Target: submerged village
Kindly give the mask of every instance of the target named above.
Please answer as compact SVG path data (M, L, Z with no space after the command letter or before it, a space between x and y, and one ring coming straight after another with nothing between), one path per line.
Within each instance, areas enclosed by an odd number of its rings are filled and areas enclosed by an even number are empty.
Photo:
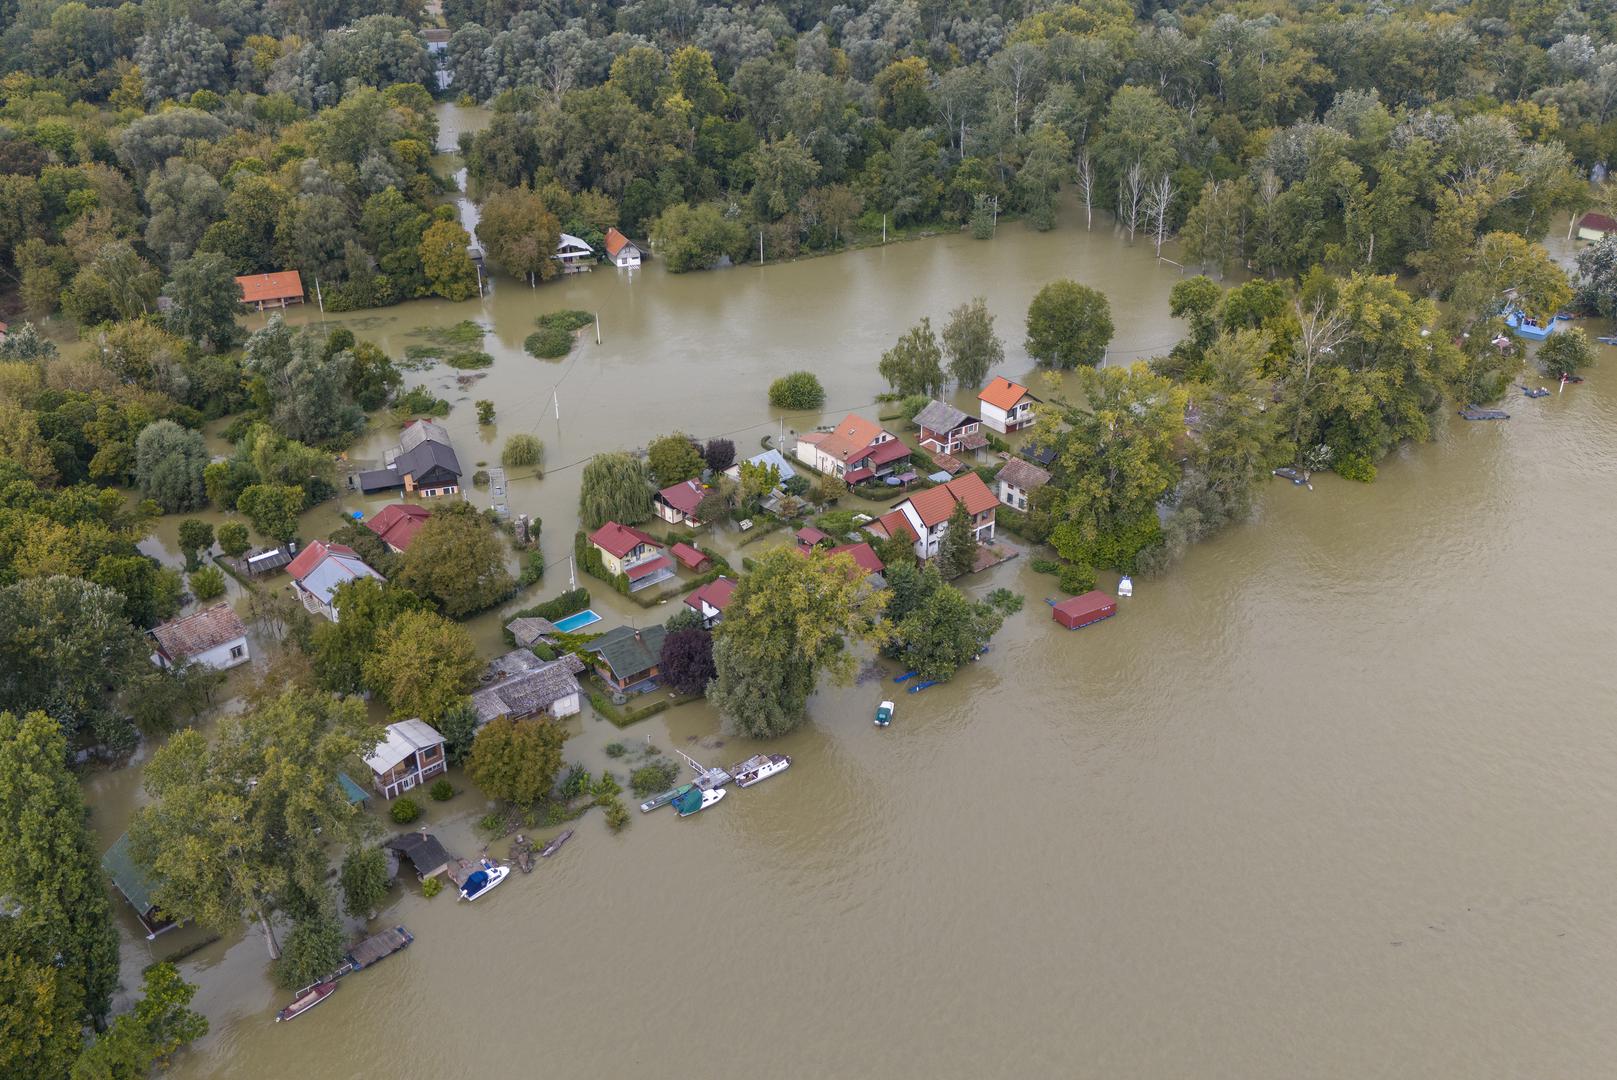
M106 1080L243 1070L264 1039L365 1031L373 1068L410 1071L409 1039L493 1040L494 1031L444 1032L422 999L519 960L554 981L541 937L600 935L601 968L667 994L729 930L711 925L642 971L617 948L652 902L698 924L743 874L764 882L752 902L793 927L798 968L833 967L840 935L803 911L877 917L850 977L878 983L1005 903L1027 913L960 949L1039 937L1014 976L1045 961L1093 892L1054 875L1046 791L1071 784L1160 844L1195 831L1104 773L1107 755L1160 733L1098 724L1003 748L970 740L1073 710L1175 712L1150 654L1221 648L1235 694L1248 659L1319 628L1317 606L1256 632L1262 570L1195 596L1182 575L1199 553L1253 543L1273 505L1369 506L1381 476L1429 449L1474 461L1467 501L1581 479L1604 457L1558 446L1527 483L1509 457L1600 395L1617 343L1617 25L1606 5L1571 0L1560 13L1467 2L1249 12L1237 5L997 4L950 11L885 0L816 9L551 5L96 5L40 0L0 22L0 846L0 1076ZM649 836L694 867L584 894L581 871L642 860ZM974 858L989 891L923 927L910 913L953 889L954 859ZM1252 810L1284 805L1294 761L1253 754ZM1108 647L1169 605L1198 613L1120 659ZM986 808L928 846L901 830L941 806ZM531 915L561 900L599 904L602 926L549 925ZM1114 907L1192 891L1121 860L1142 884ZM1330 578L1310 534L1287 582ZM860 877L909 867L909 884L854 897ZM1144 953L1188 921L1170 911L1134 943ZM725 992L765 998L746 964L730 965ZM854 870L826 894L792 905L846 858ZM1445 566L1472 558L1439 523ZM1313 656L1281 668L1313 693ZM1033 874L999 838L1026 832ZM961 967L941 964L926 981L955 988ZM370 1028L421 1027L383 1048ZM1249 752L1206 755L1209 777ZM829 807L807 826L781 806ZM1253 712L1308 708L1280 694Z

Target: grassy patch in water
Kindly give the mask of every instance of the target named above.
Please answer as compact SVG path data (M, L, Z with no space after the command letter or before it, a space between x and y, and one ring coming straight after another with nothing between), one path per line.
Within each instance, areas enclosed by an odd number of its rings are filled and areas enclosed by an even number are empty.
M574 345L576 332L594 321L594 314L572 308L540 315L536 320L539 329L525 340L524 347L533 357L545 359L556 359L566 356Z
M492 365L494 361L493 357L486 352L475 350L454 352L444 357L444 361L448 366L458 369L465 370L486 368Z
M393 407L395 414L406 418L424 415L439 417L447 416L450 410L450 403L434 395L424 386L416 386L395 399Z
M464 320L446 327L434 326L417 327L409 336L421 338L441 347L466 349L480 344L486 332L486 328L471 320Z

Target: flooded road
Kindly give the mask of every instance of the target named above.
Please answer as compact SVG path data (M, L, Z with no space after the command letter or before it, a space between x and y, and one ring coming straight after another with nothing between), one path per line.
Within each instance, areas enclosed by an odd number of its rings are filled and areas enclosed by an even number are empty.
M1310 491L1275 481L1253 521L1198 547L1164 579L1142 582L1114 620L1072 633L1055 627L1043 602L1054 584L1018 559L972 581L973 592L1004 585L1028 598L981 663L922 695L900 695L893 727L875 730L870 713L893 684L822 688L807 728L767 746L723 737L705 704L686 706L621 731L585 711L567 755L599 771L608 742L678 748L720 765L763 749L794 755L792 770L686 821L660 809L613 837L593 812L564 851L472 906L397 888L377 925L407 924L418 940L406 953L344 980L340 994L291 1028L270 1022L278 1004L256 933L208 945L182 962L214 1033L176 1062L176 1078L621 1075L700 1069L773 1077L1607 1077L1617 1052L1617 682L1611 612L1617 605L1617 350L1605 349L1588 382L1543 400L1509 399L1509 423L1440 423L1437 440L1390 457L1372 486L1324 478ZM1176 270L1069 217L1051 234L1007 225L994 243L953 236L801 263L687 276L602 270L534 290L504 279L482 302L413 304L340 321L399 355L420 326L481 320L496 365L464 391L445 368L415 375L456 403L447 423L465 464L496 459L504 436L530 430L546 440L547 475L512 482L511 508L541 515L550 573L535 597L564 588L581 460L674 429L732 436L743 453L783 426L803 429L874 400L877 356L912 322L984 293L1007 341L1006 375L1026 374L1020 318L1040 285L1068 275L1106 290L1118 328L1114 356L1160 352L1180 334L1165 312ZM535 314L568 306L600 313L603 333L557 363L520 352ZM782 416L764 402L768 381L800 366L819 371L829 398L825 417ZM470 790L426 813L451 850L475 855L483 800ZM91 780L96 826L110 843L139 783L131 769ZM186 929L149 943L126 933L124 981L201 935ZM646 614L597 588L597 609L619 620ZM479 430L471 401L494 399L499 423ZM381 429L355 452L376 457L397 432ZM482 646L497 647L499 618L474 622Z

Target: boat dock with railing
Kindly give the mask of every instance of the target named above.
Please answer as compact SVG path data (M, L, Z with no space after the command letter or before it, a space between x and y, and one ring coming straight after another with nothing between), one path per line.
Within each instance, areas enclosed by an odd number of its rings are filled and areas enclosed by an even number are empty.
M640 808L642 812L649 812L662 806L671 804L693 790L704 792L721 789L733 780L732 773L722 768L706 766L676 748L673 753L685 761L696 775L694 780L661 793L642 803Z

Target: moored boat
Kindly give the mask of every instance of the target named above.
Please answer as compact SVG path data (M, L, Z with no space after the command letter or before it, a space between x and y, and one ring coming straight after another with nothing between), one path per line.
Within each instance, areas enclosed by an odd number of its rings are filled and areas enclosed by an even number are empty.
M791 758L786 755L775 754L765 755L760 754L753 757L733 767L729 771L737 785L743 788L751 786L789 768L791 764Z
M661 793L641 804L641 812L645 813L673 802L695 788L694 783L686 783Z
M338 984L334 981L327 981L312 985L304 989L290 1004L279 1011L274 1018L276 1022L291 1020L320 1004L336 990Z
M573 834L573 830L568 829L549 842L540 852L540 856L544 858L548 858L559 850Z
M686 817L706 809L721 800L727 793L721 788L703 790L693 789L672 802L681 818Z
M895 709L894 703L889 700L883 700L876 711L874 722L876 726L884 727L889 726Z
M484 859L480 868L467 877L459 892L459 899L473 901L502 883L510 872L509 867L496 864Z

